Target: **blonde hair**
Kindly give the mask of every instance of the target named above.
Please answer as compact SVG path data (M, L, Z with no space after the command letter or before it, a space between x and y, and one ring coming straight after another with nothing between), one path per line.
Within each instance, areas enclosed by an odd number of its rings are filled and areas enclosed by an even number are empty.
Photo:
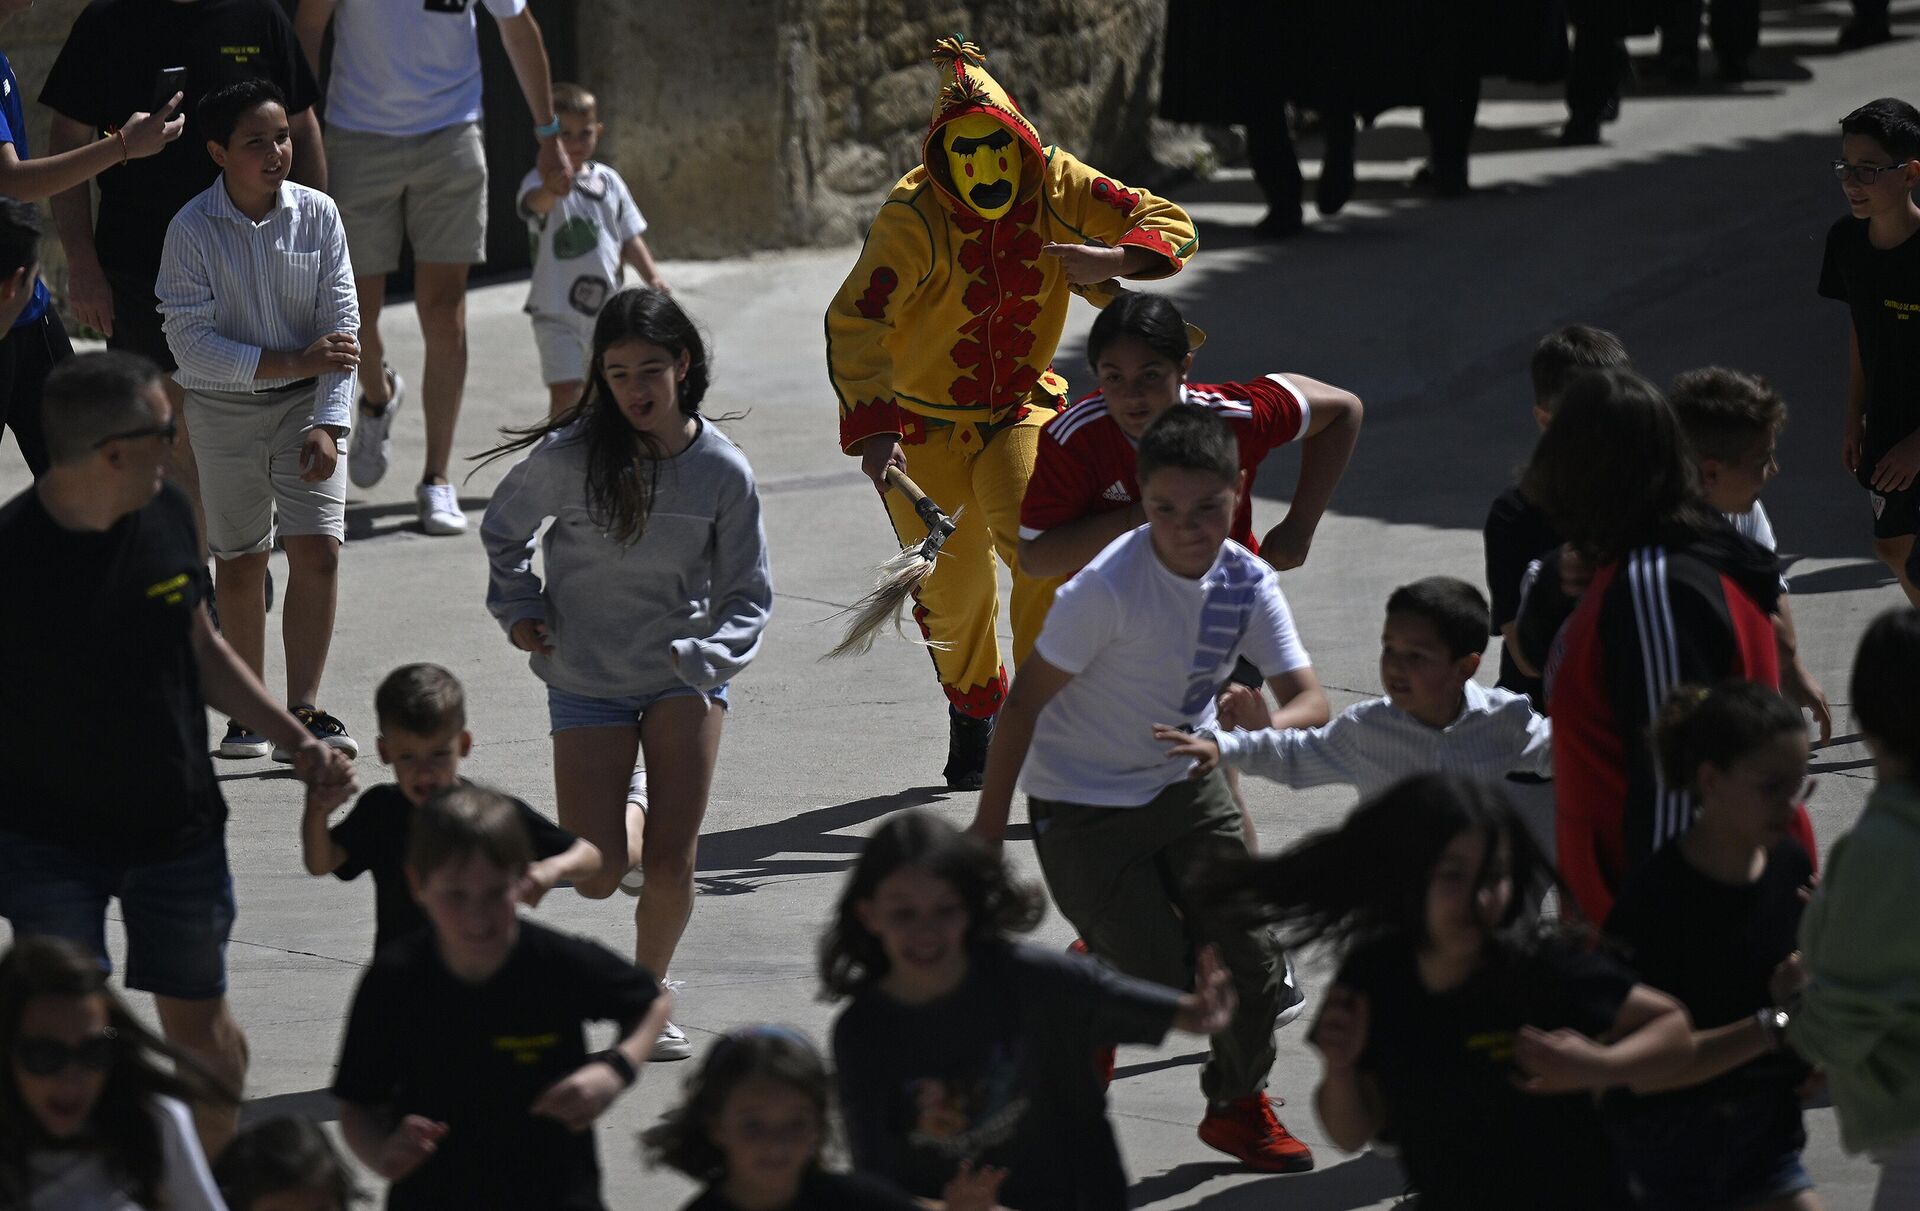
M590 115L597 117L597 100L594 94L582 86L571 82L554 84L551 90L553 107L556 114Z

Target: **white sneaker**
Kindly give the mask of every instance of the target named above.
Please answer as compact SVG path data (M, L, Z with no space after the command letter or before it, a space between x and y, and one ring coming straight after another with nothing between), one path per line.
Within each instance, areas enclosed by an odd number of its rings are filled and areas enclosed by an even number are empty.
M466 532L469 522L459 504L454 486L450 483L432 484L423 483L416 488L416 500L420 525L427 534L439 536L457 535Z
M636 863L622 878L617 886L620 891L631 896L640 896L644 885L644 870L642 864ZM636 768L632 775L627 802L639 808L644 815L647 808L647 800L644 788L644 769Z
M1280 991L1279 1005L1274 1025L1276 1030L1286 1027L1299 1018L1305 1010L1306 1000L1304 991L1298 979L1291 955L1282 950L1282 985Z
M385 367L384 371L391 385L391 394L386 406L377 414L371 414L364 408L365 396L361 396L361 407L356 410L355 425L349 440L349 478L354 485L363 488L374 487L387 473L392 449L391 426L404 397L405 384L401 375L390 367Z
M665 1024L661 1034L653 1045L650 1055L650 1060L655 1062L684 1060L691 1058L693 1051L691 1042L679 1027L670 1021Z

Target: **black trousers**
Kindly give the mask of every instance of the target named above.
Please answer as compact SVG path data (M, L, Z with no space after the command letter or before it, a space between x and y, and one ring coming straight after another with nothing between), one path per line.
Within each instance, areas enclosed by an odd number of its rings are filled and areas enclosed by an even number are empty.
M1624 42L1625 24L1622 6L1609 0L1588 0L1568 6L1573 38L1566 85L1566 102L1570 118L1598 123L1604 114L1618 104L1621 83L1629 69L1629 56Z
M50 309L41 318L11 331L0 343L0 423L11 428L27 465L36 478L48 468L49 460L42 424L42 390L48 373L54 365L74 354L58 312Z
M1752 54L1758 43L1760 27L1760 0L1712 0L1707 26L1710 43L1717 56L1744 59ZM1673 0L1661 28L1660 46L1662 59L1683 58L1691 60L1696 53L1706 0Z

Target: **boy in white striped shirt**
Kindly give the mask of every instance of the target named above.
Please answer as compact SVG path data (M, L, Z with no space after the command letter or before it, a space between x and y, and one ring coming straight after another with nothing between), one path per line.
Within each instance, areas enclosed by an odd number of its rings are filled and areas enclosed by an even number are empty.
M341 445L351 426L359 318L343 228L333 201L320 192L286 181L293 150L284 99L274 84L257 78L217 90L201 101L197 118L222 177L181 209L168 227L156 289L169 346L176 359L205 508L208 546L217 560L216 599L224 637L259 678L264 667L266 566L277 528L290 565L282 612L290 708L316 738L353 756L358 747L341 722L315 705L334 624L339 549L344 539L345 469ZM241 720L231 720L218 752L220 756L292 758Z
M1162 724L1154 728L1155 737L1170 743L1169 760L1193 759L1192 777L1202 777L1221 762L1298 788L1337 783L1353 784L1365 799L1416 772L1449 772L1492 780L1514 770L1551 774L1551 723L1533 711L1527 696L1473 682L1489 638L1489 606L1476 587L1452 577L1430 577L1396 589L1387 602L1380 668L1386 696L1354 705L1323 726L1310 729L1273 729L1264 725L1264 699L1239 687L1229 691L1236 727L1230 731L1190 733Z

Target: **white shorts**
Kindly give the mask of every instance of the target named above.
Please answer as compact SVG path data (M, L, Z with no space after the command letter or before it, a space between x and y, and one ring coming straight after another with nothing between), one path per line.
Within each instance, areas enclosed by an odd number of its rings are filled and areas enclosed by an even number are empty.
M228 558L268 551L277 536L327 535L344 542L347 451L343 442L333 475L325 481L307 483L301 478L300 453L314 404L314 384L269 394L187 389L185 406L188 434L198 467L209 549L217 557Z
M585 380L591 360L592 338L597 317L572 314L561 316L545 313L530 313L535 342L539 353L543 382L548 385Z

